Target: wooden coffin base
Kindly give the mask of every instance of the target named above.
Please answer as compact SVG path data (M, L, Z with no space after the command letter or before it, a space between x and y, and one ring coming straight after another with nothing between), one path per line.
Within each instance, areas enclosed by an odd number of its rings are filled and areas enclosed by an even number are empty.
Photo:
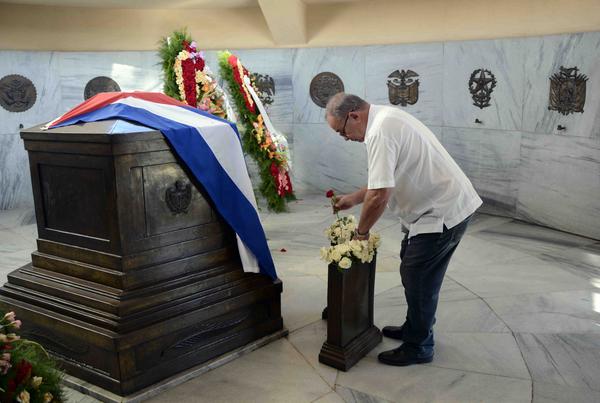
M106 403L136 403L145 401L164 392L192 379L196 378L207 372L217 368L260 348L289 334L288 330L285 328L232 351L226 353L205 363L196 366L181 372L130 395L123 397L104 389L72 376L66 375L63 380L63 384L68 387Z
M282 331L283 325L280 309L281 280L272 281L261 275L242 273L238 281L223 284L210 292L200 292L187 296L178 313L165 316L166 306L163 312L154 309L127 317L124 326L107 326L106 313L74 301L70 289L62 295L49 295L32 283L18 283L28 273L35 273L35 269L28 265L9 274L9 282L0 289L0 309L15 311L24 324L20 332L22 337L39 342L60 362L67 373L121 396L129 395L183 371L209 361L262 338ZM140 323L139 327L132 329L126 322ZM112 315L113 322L122 319L117 315ZM177 305L178 299L170 302Z

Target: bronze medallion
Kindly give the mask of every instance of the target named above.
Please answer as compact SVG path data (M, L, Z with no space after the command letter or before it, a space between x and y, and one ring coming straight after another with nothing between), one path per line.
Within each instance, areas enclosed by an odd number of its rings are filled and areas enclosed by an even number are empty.
M561 65L559 73L556 73L550 77L549 110L554 110L564 115L577 112L583 113L586 95L586 82L589 78L582 74L578 74L579 69L577 67L569 68L565 68Z
M404 106L413 105L418 101L419 80L415 78L420 76L417 73L411 70L396 70L388 76L387 84L389 100L391 104Z
M187 213L189 207L191 203L191 198L192 194L191 189L191 183L184 184L183 180L177 180L173 186L169 187L166 191L165 198L167 205L172 213L176 215L182 213Z
M473 71L470 77L468 85L469 85L469 90L472 96L473 104L481 109L490 106L491 94L497 83L495 77L490 70L484 69L478 69Z
M14 74L5 76L0 80L0 105L9 112L23 112L31 108L35 104L37 97L37 92L35 87L31 80L21 75Z
M271 105L274 101L275 89L275 85L274 80L270 75L264 74L252 73L252 79L253 85L260 99L264 105Z
M86 100L90 98L99 93L108 92L120 92L121 90L118 84L112 79L108 77L104 76L100 76L92 79L86 84L84 91L84 99Z
M316 75L311 81L309 90L312 101L321 108L325 108L328 100L334 95L345 90L342 80L336 74L329 72L323 72Z

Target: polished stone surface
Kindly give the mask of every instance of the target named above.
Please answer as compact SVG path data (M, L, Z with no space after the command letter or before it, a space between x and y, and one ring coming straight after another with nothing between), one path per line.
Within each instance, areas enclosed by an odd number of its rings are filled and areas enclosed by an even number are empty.
M519 189L519 168L521 161L521 132L515 131L503 131L484 129L474 129L443 127L442 144L468 177L484 202L484 208L486 212L503 214L509 216L515 216Z
M344 373L319 363L318 354L326 335L326 322L319 318L326 303L327 267L318 257L318 248L326 243L323 231L333 219L329 202L323 195L300 195L298 201L290 203L290 213L276 214L262 210L261 215L278 272L284 283L282 307L285 326L290 330L289 336L153 397L154 402L270 402L286 401L311 402L410 402L417 401L450 402L490 401L497 402L586 402L598 400L600 379L600 260L600 243L585 238L496 216L476 214L453 259L441 291L435 328L436 356L431 364L401 368L388 367L376 362L377 353L397 346L400 342L388 338L349 371ZM383 238L376 278L375 323L378 327L402 322L406 313L406 303L398 272L400 242L403 235L394 217L387 212L376 225ZM28 262L35 247L36 229L31 209L0 211L0 272L1 276ZM93 402L92 398L68 390L68 402ZM361 211L355 207L351 212L357 216Z
M292 78L294 85L294 98L293 119L294 123L320 123L325 122L325 109L318 106L311 99L309 92L311 80L318 74L322 72L331 72L335 74L342 80L345 92L365 97L365 47L337 47L335 48L303 48L295 50L293 60L293 73Z
M590 32L573 34L549 36L522 40L523 45L528 55L525 59L525 76L524 97L523 130L531 132L548 134L552 133L570 137L583 137L600 139L600 98L591 94L597 94L600 90L600 74L598 54L600 50L600 32ZM564 115L556 111L548 110L549 100L550 77L554 74L559 72L561 66L568 68L579 67L579 74L585 74L588 78L586 85L586 99L583 113L573 113ZM565 126L565 130L558 130L558 125Z
M600 239L600 205L597 201L600 193L600 137L596 139L524 133L521 146L521 161L518 180L519 188L517 215L527 221L537 223L570 232Z
M370 102L390 105L386 83L387 77L395 69L412 69L420 75L419 102L401 108L413 114L428 125L464 170L484 200L483 212L511 217L600 240L600 115L600 61L597 56L600 45L600 31L526 38L327 48L247 49L233 50L251 70L273 76L276 85L275 102L268 109L275 127L287 136L293 160L292 178L295 189L303 192L335 188L341 191L349 191L366 183L366 158L363 146L341 142L325 124L324 110L313 103L309 95L310 80L319 72L330 71L340 76L347 91L363 96ZM0 210L32 205L26 154L18 137L19 124L27 127L52 119L82 101L85 84L95 76L113 77L123 90L161 91L162 87L161 68L155 51L101 52L34 52L0 51L0 75L18 73L31 78L38 89L38 100L32 109L22 113L9 113L0 107ZM588 77L585 112L565 116L548 108L549 77L561 67L578 67ZM495 74L497 81L489 107L481 109L474 106L468 88L469 75L476 68L488 68ZM217 51L205 51L207 65L218 74ZM566 126L566 130L557 130L558 125Z
M524 60L526 55L522 39L504 39L500 40L468 41L445 42L444 47L443 111L444 126L510 130L521 130L523 111ZM473 71L479 69L489 69L496 78L497 84L491 94L490 106L481 109L474 105L469 89L469 80ZM483 123L476 123L474 119L478 119Z
M439 42L429 44L417 44L374 46L367 47L365 51L365 83L366 99L373 103L386 105L390 105L387 77L396 70L411 70L419 75L418 101L413 105L397 106L413 115L428 125L442 126L442 99L443 45Z

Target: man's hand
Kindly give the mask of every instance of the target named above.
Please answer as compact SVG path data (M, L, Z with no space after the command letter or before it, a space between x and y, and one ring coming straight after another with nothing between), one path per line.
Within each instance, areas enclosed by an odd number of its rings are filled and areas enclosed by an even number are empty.
M334 213L336 213L341 210L349 209L353 207L358 204L362 203L365 197L366 192L368 188L364 187L352 193L335 199L333 207Z
M350 195L344 195L338 198L337 197L333 206L334 213L339 212L337 211L349 209L356 205L356 203L354 199L353 194L348 194Z

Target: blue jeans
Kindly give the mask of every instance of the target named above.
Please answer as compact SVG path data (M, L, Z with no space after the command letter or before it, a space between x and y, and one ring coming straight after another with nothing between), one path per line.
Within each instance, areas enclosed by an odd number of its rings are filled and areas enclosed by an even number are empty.
M444 228L443 233L429 233L416 235L408 240L408 233L402 242L400 256L401 260L400 273L407 303L407 315L402 332L403 348L420 356L429 356L433 354L434 339L432 328L435 322L435 315L438 303L439 294L445 273L451 258L465 232L471 217L450 229Z

